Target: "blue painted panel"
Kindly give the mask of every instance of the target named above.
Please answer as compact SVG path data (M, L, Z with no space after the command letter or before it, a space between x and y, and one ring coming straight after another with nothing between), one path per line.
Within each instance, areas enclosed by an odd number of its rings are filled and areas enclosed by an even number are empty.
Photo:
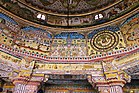
M106 27L100 28L95 30L88 34L88 39L90 39L96 34L101 31L105 31L106 30L110 31L115 32L120 30L120 28L115 26L108 26Z
M126 24L130 21L135 18L139 18L139 13L136 14L130 17L123 23L120 25L122 26Z
M0 13L0 18L1 18L12 23L17 25L17 21L16 23L13 19L8 16L4 14Z
M54 38L59 39L69 39L67 38L72 39L85 39L85 36L76 32L63 32L54 36L56 37Z
M29 27L25 27L20 30L27 31L35 31L33 32L38 31L42 31L43 33L47 33L47 36L50 38L52 38L52 35L45 30L41 29L42 28L38 28L31 26L27 26Z

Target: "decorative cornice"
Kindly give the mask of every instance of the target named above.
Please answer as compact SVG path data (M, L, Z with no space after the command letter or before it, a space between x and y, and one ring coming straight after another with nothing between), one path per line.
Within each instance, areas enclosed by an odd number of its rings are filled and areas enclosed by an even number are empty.
M112 58L118 56L122 56L126 54L138 53L139 48L137 47L139 46L134 46L131 48L132 47L127 47L127 49L125 49L117 51L110 53L103 54L94 56L80 57L54 57L46 56L36 55L32 55L32 54L28 52L24 52L21 50L13 49L8 46L6 46L2 44L0 44L0 50L5 52L6 53L13 55L20 56L27 56L33 58L37 60L41 60L47 62L56 63L54 62L59 63L59 62L62 63L68 63L66 62L74 63L78 62L82 63L95 62L99 62L99 61L107 58L111 58L112 56Z
M96 87L100 87L109 86L107 87L114 86L121 86L122 87L127 83L123 80L114 80L112 81L106 81L98 82L96 83Z

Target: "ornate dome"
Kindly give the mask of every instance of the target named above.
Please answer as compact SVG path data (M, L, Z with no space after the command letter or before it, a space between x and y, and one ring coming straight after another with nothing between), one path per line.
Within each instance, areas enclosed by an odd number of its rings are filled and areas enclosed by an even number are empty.
M14 87L11 82L15 85L15 90L10 90L15 92L13 93L19 93L22 91L25 93L34 93L42 81L46 87L46 93L55 93L55 91L62 93L81 93L79 92L88 93L96 93L96 90L90 89L92 86L98 88L101 93L122 93L122 88L126 82L130 82L131 79L139 79L138 67L139 57L139 0L0 0L0 75L3 81L10 82L9 85L13 87L11 89ZM8 88L6 83L4 89ZM54 86L49 86L49 84L54 84ZM72 86L76 84L78 86Z
M108 22L117 18L131 11L137 7L138 7L138 0L5 0L1 0L0 4L6 9L16 15L33 22L41 24L46 26L59 27L72 28L93 26L104 23Z
M113 5L118 3L122 1L118 0L109 0L105 1L107 0L21 0L21 2L23 1L23 3L24 3L29 6L30 6L29 3L30 3L33 8L36 8L43 11L44 12L48 13L49 14L56 15L67 16L68 13L71 17L72 16L87 15L92 13L95 12L102 10L103 8L107 8L113 6Z

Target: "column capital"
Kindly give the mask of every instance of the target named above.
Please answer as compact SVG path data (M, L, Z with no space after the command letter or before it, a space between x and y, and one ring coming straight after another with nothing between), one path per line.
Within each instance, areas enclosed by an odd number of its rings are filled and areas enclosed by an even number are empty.
M128 74L123 71L112 70L114 71L110 71L104 72L104 74L99 76L95 76L91 75L87 77L88 81L93 87L98 89L100 92L101 93L123 93L122 88L127 82L130 82L131 78Z
M21 93L22 90L22 93L36 93L38 88L38 87L44 79L44 76L40 75L41 76L36 75L38 76L33 75L29 77L25 76L27 77L23 76L20 76L13 79L13 84L15 85L14 92L15 93Z
M33 76L29 77L21 76L17 76L19 77L15 77L12 81L13 81L13 84L18 84L16 83L20 84L24 84L35 85L40 85L40 83L44 80L44 76Z
M107 82L111 82L113 84L114 81L116 83L117 82L118 83L122 82L120 83L126 84L126 83L131 81L131 76L124 72L124 71L112 70L114 71L104 72L104 74L106 78L105 78Z
M101 85L107 86L111 86L118 85L123 87L126 83L131 81L131 76L130 76L123 71L119 71L113 70L115 71L104 72L104 74L99 76L95 76L91 75L87 77L89 83L94 86L103 86Z

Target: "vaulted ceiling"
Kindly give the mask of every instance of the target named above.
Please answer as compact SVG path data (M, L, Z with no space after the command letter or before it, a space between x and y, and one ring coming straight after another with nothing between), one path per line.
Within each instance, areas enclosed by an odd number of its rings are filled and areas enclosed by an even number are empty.
M32 22L38 23L42 25L54 27L59 27L72 28L93 26L111 21L124 15L129 12L138 7L139 3L138 0L1 0L0 3L2 7L16 15L20 17L28 20Z
M3 77L9 77L9 73L16 70L17 72L13 72L16 76L19 70L25 69L29 69L30 63L34 59L36 62L35 73L42 73L44 70L44 73L59 74L64 74L62 75L50 75L50 79L58 79L61 77L64 79L68 77L75 80L80 78L84 80L87 76L83 75L64 76L65 73L75 73L82 74L86 73L90 74L95 70L97 74L103 70L101 62L104 61L108 62L108 66L112 66L110 62L114 62L118 69L124 69L125 63L128 67L128 63L134 63L134 60L138 62L139 38L139 4L139 0L0 0L0 51L1 72ZM136 65L135 68L127 67L125 72L132 70L129 74L134 76L132 72L137 75L138 69L138 65ZM116 68L111 68L106 66L106 69L114 69ZM133 55L134 55L135 60L132 59ZM82 72L84 70L87 72Z

